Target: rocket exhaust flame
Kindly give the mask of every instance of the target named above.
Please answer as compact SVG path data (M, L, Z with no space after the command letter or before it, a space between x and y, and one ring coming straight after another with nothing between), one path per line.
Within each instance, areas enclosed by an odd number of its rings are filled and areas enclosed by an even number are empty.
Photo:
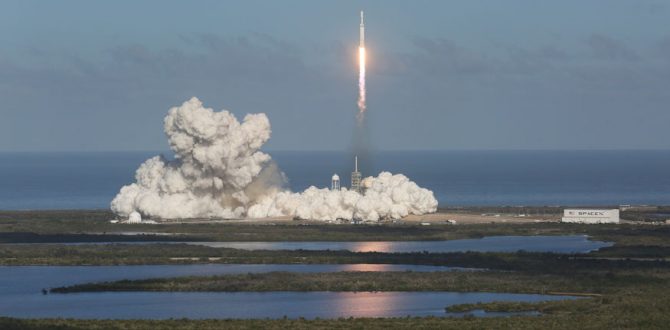
M364 47L359 47L359 90L358 107L359 111L357 115L358 123L361 124L363 122L366 109L366 101L365 68L366 52Z
M366 54L365 43L364 20L364 15L362 10L361 13L360 33L359 56L359 93L358 102L357 102L359 111L357 115L357 120L359 125L362 125L364 120L366 108L366 80L365 76L366 66Z

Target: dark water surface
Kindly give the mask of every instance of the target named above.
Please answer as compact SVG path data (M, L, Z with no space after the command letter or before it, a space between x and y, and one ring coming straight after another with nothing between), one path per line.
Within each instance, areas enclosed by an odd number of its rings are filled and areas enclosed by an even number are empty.
M0 300L0 315L26 318L57 317L95 319L152 319L185 318L201 319L206 318L232 318L257 319L289 317L293 318L384 317L423 316L445 316L445 306L457 304L499 301L520 301L529 302L574 299L570 297L527 294L485 293L429 292L268 292L261 293L253 292L217 293L199 292L110 292L106 293L51 294L47 295L36 294L16 296Z
M197 245L218 248L230 248L248 250L344 250L355 252L372 252L395 253L427 252L436 253L459 252L514 252L518 251L537 252L570 253L585 253L614 245L610 242L596 241L590 240L587 235L563 235L559 236L490 236L477 239L464 239L440 241L315 241L257 242L217 242L209 241L193 242L171 241L84 242L48 243L24 243L28 244L54 244L77 245L102 244L180 244Z
M515 252L521 250L531 252L578 253L585 253L613 245L612 243L599 241L590 241L586 235L570 235L566 236L492 236L479 239L465 239L442 241L380 241L358 242L188 242L187 244L201 245L212 247L251 250L346 250L354 252L375 252L396 253L419 252L425 251L433 253L462 252L472 251L477 252Z
M375 175L382 170L405 174L420 185L434 191L436 197L442 205L605 205L632 204L668 204L670 200L670 151L419 151L413 152L382 152L373 154L368 162L364 164L364 175ZM0 153L0 209L63 209L108 208L111 200L122 186L134 181L134 172L143 161L159 153L155 152L118 152L114 153ZM329 186L332 174L337 173L344 178L343 184L348 185L348 177L352 166L349 154L342 152L269 152L289 179L289 187L296 192L312 185L323 187Z

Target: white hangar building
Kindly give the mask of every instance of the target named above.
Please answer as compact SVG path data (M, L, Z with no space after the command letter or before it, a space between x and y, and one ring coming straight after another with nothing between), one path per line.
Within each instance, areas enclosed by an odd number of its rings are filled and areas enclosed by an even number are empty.
M603 223L620 223L619 213L619 209L565 209L561 222L570 223L602 224Z

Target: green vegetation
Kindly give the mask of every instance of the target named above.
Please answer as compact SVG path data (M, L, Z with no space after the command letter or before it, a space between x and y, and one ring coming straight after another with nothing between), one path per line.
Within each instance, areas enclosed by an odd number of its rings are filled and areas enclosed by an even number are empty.
M278 272L199 277L187 277L138 280L125 280L112 282L81 284L67 287L53 288L51 292L62 293L108 291L218 291L232 292L247 291L345 291L349 292L402 291L438 291L483 292L533 293L566 292L601 294L617 293L629 287L635 287L642 281L649 285L658 285L666 283L670 276L670 272L664 269L627 270L602 274L598 269L568 274L539 274L528 272L503 272L495 271L479 272L347 272L325 273L300 273Z
M544 311L547 306L551 307L551 302L543 302L537 303L519 302L493 301L495 302L485 303L462 304L447 306L444 310L449 313L464 313L476 310L482 310L486 312L517 312Z
M381 264L406 264L429 265L506 270L543 271L552 270L569 271L597 267L661 267L667 264L659 259L667 258L666 249L659 249L657 254L645 253L655 258L642 260L623 258L599 257L595 254L577 255L565 255L549 253L532 253L528 252L506 253L478 253L474 252L462 253L392 253L333 251L271 251L267 250L253 251L178 244L158 244L142 245L122 244L100 245L59 245L47 244L19 245L0 245L0 265L116 265L216 263L229 264L353 264L358 263ZM633 250L628 249L627 254L639 254Z
M490 311L540 311L542 317L518 316L506 318L369 318L322 320L90 320L0 318L0 329L221 329L282 329L347 328L370 329L406 328L461 328L466 329L499 328L519 329L532 328L667 328L670 318L670 226L634 225L588 225L549 223L417 226L413 225L355 226L293 222L275 225L223 224L112 225L107 222L112 215L104 211L65 211L61 212L0 212L0 242L43 242L99 240L107 241L124 240L128 237L113 233L123 231L169 233L173 236L134 236L141 239L255 241L300 240L304 241L433 240L481 237L495 235L542 235L587 234L594 239L616 242L615 246L587 254L513 253L358 253L343 251L250 251L179 244L60 245L56 244L0 244L0 265L24 265L33 264L66 265L176 264L189 263L320 263L337 264L352 263L441 265L489 269L481 271L419 273L409 272L271 273L141 280L83 284L52 290L56 292L151 290L156 291L404 291L468 291L560 294L593 294L584 299L535 303L499 302L450 306L448 312L465 312L478 309ZM523 211L511 208L505 212L531 213L538 212L556 213L561 210L541 208ZM454 212L489 212L484 209L450 210Z
M621 212L620 217L623 219L634 221L649 222L665 222L665 220L670 219L670 206L650 206L646 207L640 207L627 210Z
M569 302L584 310L568 316L562 315L547 315L540 317L479 318L408 317L404 318L345 318L329 320L318 319L314 320L297 319L261 320L190 320L186 319L164 320L86 320L64 319L38 319L32 320L8 318L0 318L0 328L9 330L18 329L34 330L39 329L139 329L289 329L379 329L383 330L394 329L586 329L609 329L613 328L648 329L665 329L666 323L662 323L663 319L656 318L646 319L646 313L637 314L629 312L622 314L591 314L592 304L580 302ZM615 313L619 310L610 309L609 312Z
M670 242L666 238L670 230L670 226L628 225L588 225L553 223L497 224L447 225L422 226L413 224L357 225L325 224L320 222L308 222L302 221L255 224L245 223L219 223L143 224L112 224L108 222L115 216L108 211L0 211L0 243L109 242L138 241L340 241L446 240L501 235L546 235L587 234L599 239L615 241L620 245L647 245L670 246ZM449 212L468 212L472 213L485 212L487 208L455 209ZM505 208L512 214L530 211L527 209ZM120 235L125 232L144 233L139 235ZM543 208L536 208L533 212L542 212ZM551 207L545 212L556 212Z

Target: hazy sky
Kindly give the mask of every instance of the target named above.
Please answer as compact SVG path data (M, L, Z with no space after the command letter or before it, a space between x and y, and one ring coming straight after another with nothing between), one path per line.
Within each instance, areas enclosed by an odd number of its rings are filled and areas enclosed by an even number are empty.
M155 1L4 1L0 5L0 151L121 150L155 150L168 148L161 126L167 110L195 95L214 110L229 109L239 117L251 112L267 112L273 126L273 136L267 150L344 150L349 146L355 121L357 89L358 10L366 10L366 43L368 51L368 116L373 147L381 149L670 149L670 1L618 0L506 1Z

